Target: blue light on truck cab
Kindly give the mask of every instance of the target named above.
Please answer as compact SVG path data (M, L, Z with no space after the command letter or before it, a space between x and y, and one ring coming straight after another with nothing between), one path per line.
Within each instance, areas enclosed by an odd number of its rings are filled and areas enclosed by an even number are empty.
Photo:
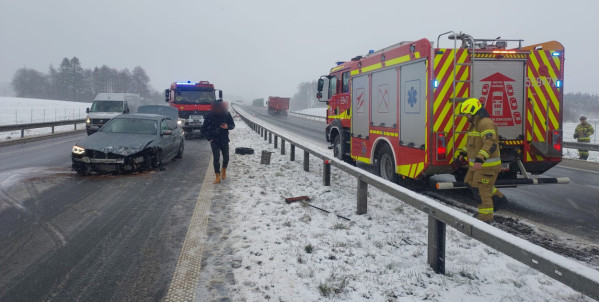
M557 80L555 83L555 85L557 88L561 88L562 84L562 81L561 80Z
M434 88L437 88L439 84L439 81L438 80L434 80L433 84Z
M177 85L194 85L195 87L196 83L189 81L187 82L176 82Z
M554 52L553 51L552 56L556 57L560 56L560 52L556 52L558 51Z

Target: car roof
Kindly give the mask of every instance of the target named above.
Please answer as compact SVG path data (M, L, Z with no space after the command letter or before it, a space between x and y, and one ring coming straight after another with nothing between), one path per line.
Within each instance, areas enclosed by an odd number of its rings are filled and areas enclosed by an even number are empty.
M152 114L135 113L131 114L122 114L114 118L120 118L139 119L145 119L156 120L160 120L163 118L169 118L167 117L162 115Z

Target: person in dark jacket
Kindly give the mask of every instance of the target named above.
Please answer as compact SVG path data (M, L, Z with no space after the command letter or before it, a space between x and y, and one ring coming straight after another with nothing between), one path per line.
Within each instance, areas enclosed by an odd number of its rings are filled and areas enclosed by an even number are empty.
M213 154L213 163L216 176L214 182L216 185L226 178L226 171L229 159L229 137L228 132L236 127L233 119L222 100L218 100L213 102L211 112L206 116L203 124L201 130L205 137L210 142ZM221 152L223 158L222 167L221 171L220 158Z

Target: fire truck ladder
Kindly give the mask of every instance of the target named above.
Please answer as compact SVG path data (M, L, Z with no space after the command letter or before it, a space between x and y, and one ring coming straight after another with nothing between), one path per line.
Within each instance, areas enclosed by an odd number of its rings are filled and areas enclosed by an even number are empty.
M473 77L475 57L475 41L473 37L461 32L457 35L455 31L449 31L438 36L437 44L439 48L439 40L441 36L448 34L448 38L454 41L453 52L453 80L452 85L453 91L450 100L452 103L452 109L455 115L457 103L462 102L471 97L473 88L474 79ZM459 63L457 59L458 55L458 50L463 48L466 48L470 57L470 62ZM469 70L469 77L465 80L461 80L457 78L457 69L462 66L467 66ZM457 91L456 87L460 83L469 84L466 97L457 97ZM456 133L455 119L452 123L452 133ZM459 48L457 44L458 40L463 41ZM455 157L455 148L453 148L453 157ZM452 135L453 139L455 140L455 135Z

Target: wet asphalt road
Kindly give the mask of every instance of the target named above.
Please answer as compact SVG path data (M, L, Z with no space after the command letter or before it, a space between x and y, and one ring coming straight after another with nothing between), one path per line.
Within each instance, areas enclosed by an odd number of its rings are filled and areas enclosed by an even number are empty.
M67 136L0 148L0 301L159 301L166 294L211 155L207 141L197 139L187 140L184 156L169 163L162 172L153 171L130 175L103 175L80 177L70 170L70 154L73 143L85 134Z
M544 225L589 241L595 244L599 244L599 164L572 160L566 160L544 174L543 177L570 177L571 184L527 186L522 186L515 188L506 188L502 189L509 199L507 206L501 210L511 215L528 220L537 224ZM292 131L302 138L325 147L329 146L324 137L324 128L326 123L293 116L283 117L273 117L268 114L265 108L246 106L243 109L268 122L278 127ZM458 190L454 192L446 192L453 198L460 195Z

